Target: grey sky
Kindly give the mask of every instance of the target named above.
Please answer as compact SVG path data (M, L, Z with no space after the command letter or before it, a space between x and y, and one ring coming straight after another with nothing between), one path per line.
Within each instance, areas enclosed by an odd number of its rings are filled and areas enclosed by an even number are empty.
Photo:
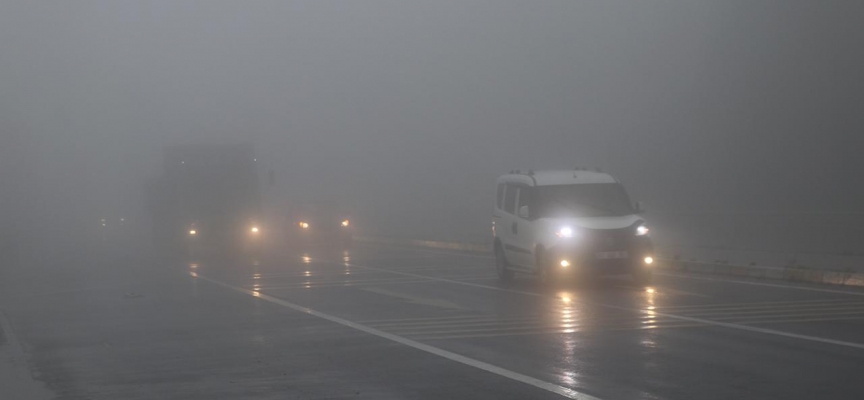
M55 2L5 1L0 4L0 141L9 171L27 178L23 188L44 210L120 209L131 205L145 178L156 172L162 144L253 139L265 167L275 169L284 195L302 200L337 195L354 199L363 212L396 225L416 222L422 209L442 214L442 229L487 224L494 177L512 168L552 168L598 165L622 178L634 196L657 210L830 212L859 210L864 197L860 183L864 94L864 31L859 24L864 7L858 2L780 1L515 2L511 1L179 2Z

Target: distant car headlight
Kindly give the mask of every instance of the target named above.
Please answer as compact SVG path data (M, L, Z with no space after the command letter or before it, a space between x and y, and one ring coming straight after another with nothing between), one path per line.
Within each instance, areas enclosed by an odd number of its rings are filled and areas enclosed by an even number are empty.
M348 227L350 225L350 221L346 219L341 222L341 226L344 227Z
M255 234L259 233L259 228L257 226L253 226L250 230L251 233Z
M636 228L636 236L646 236L648 235L650 230L649 229L648 227L644 225L641 225Z
M574 234L573 228L565 226L560 228L556 231L556 236L563 238L572 238Z
M189 231L189 235L192 236L198 235L197 234L197 230L193 229Z
M309 224L305 222L301 222L297 225L303 229L307 229L309 228Z

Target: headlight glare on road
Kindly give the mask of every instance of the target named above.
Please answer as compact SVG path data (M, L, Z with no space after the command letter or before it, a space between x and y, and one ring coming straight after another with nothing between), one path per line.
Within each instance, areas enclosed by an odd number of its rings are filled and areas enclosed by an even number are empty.
M646 236L648 235L650 230L649 229L648 227L644 225L641 225L637 227L636 232L636 236Z
M563 238L572 238L574 233L572 228L567 226L559 228L556 232L556 236Z

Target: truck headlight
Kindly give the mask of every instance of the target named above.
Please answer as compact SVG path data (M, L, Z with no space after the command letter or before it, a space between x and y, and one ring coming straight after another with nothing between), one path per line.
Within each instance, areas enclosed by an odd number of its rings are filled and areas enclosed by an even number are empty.
M556 231L556 236L563 238L572 238L574 233L572 228L570 227L565 226L560 228Z
M636 228L636 236L647 236L649 233L649 229L648 227L644 225L641 225Z

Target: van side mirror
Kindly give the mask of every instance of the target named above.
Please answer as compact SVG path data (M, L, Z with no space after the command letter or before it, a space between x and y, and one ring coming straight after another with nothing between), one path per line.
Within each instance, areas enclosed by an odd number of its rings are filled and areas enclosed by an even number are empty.
M636 201L633 207L635 215L636 214L641 214L646 212L646 210L644 208L644 204L640 201Z
M528 219L530 214L529 213L529 208L526 204L526 206L521 206L518 211L518 215L519 217L524 219Z

